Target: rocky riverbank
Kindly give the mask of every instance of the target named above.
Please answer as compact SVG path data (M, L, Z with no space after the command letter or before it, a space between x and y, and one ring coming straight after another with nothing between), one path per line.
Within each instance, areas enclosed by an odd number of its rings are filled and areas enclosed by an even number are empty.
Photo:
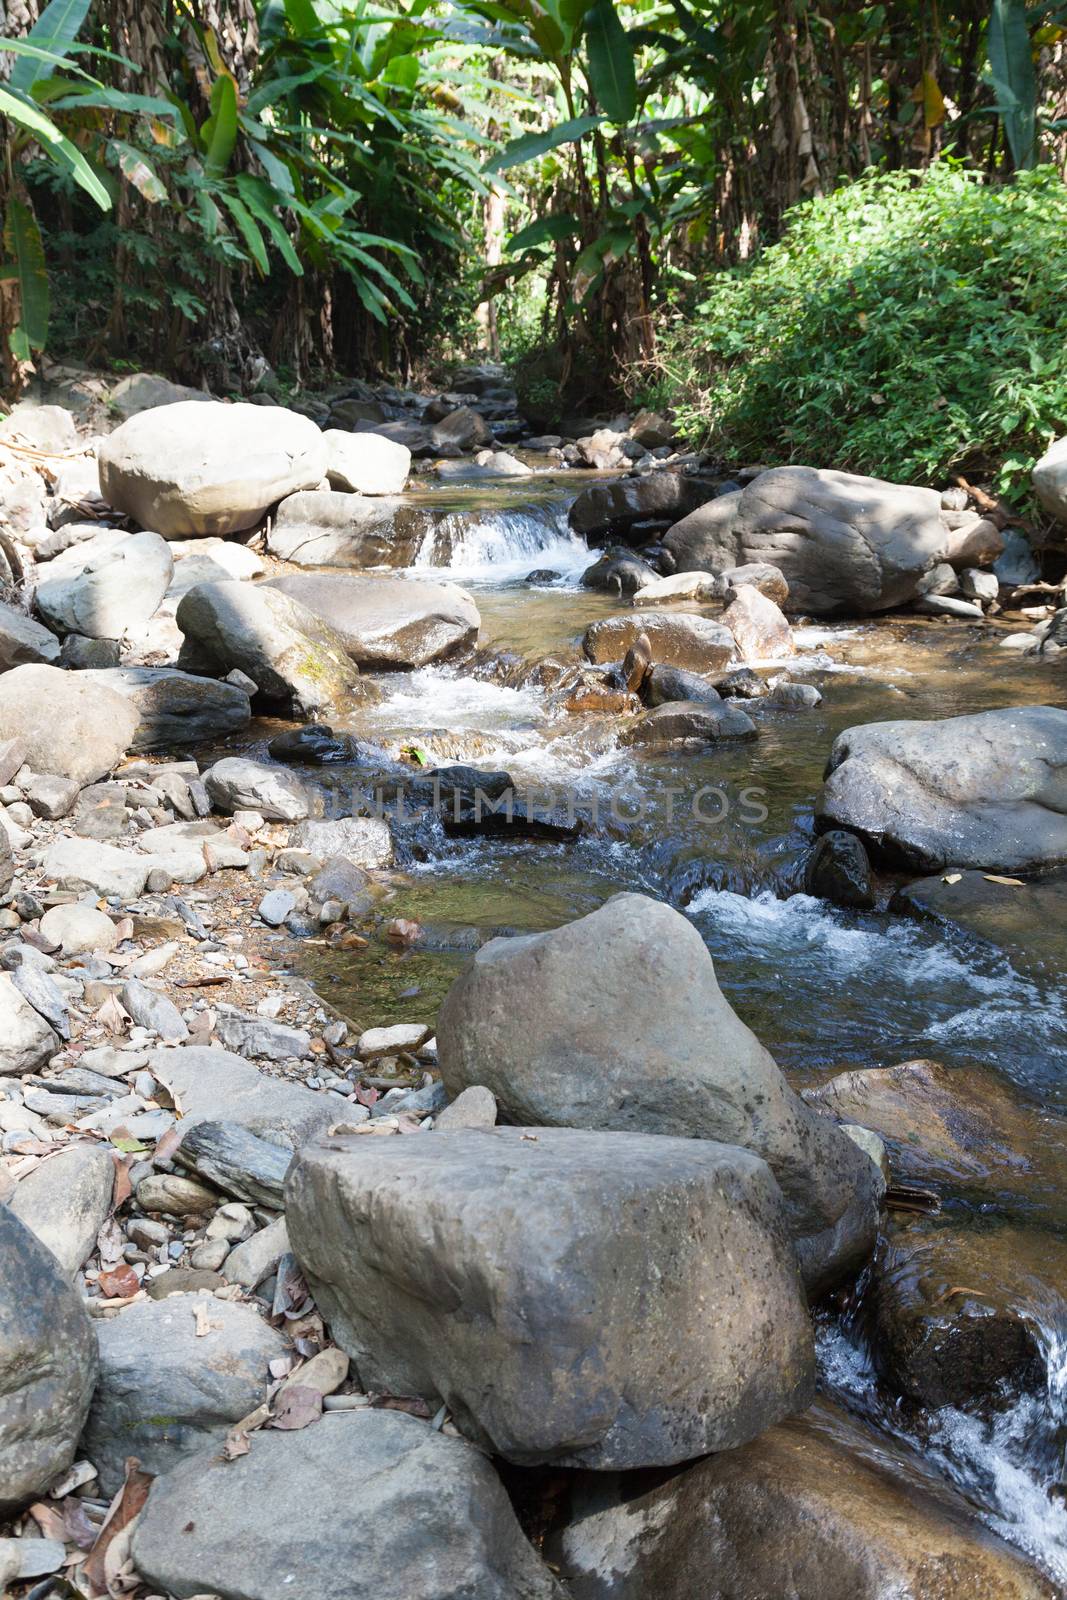
M886 1434L871 1397L892 1395L906 1441L948 1413L991 1418L1056 1386L1064 1303L1062 1123L987 1069L890 1060L797 1084L726 997L696 918L699 880L690 872L689 916L647 892L614 894L623 870L609 854L590 906L516 938L477 930L439 1012L416 977L432 931L406 915L406 894L437 851L503 849L567 853L633 839L587 803L533 802L523 751L490 725L434 728L416 688L430 679L535 708L545 751L577 773L611 754L638 773L772 768L782 727L816 715L837 663L808 644L802 619L898 611L971 629L1057 691L1061 593L1026 562L1001 512L942 494L802 468L723 476L674 450L668 424L647 416L559 439L526 441L501 375L471 370L441 397L350 393L303 416L276 406L228 406L130 381L111 405L132 415L91 443L70 411L28 406L3 424L5 601L0 617L0 1300L0 1576L14 1595L311 1596L730 1596L793 1589L799 1597L1054 1596L1056 1551L1013 1531ZM1053 703L840 727L783 893L859 916L888 904L1003 940L999 897L1017 892L1054 917L1067 850L1067 712ZM485 632L485 600L434 571L366 571L446 564L488 514L436 496L497 477L519 506L560 467L577 468L550 550L566 551L593 610L566 647L532 651ZM326 1000L328 972L359 958L396 961L398 999L380 1011L370 986ZM862 1396L828 1380L829 1323L856 1332L873 1365ZM563 596L551 566L516 595ZM417 733L388 714L406 692Z

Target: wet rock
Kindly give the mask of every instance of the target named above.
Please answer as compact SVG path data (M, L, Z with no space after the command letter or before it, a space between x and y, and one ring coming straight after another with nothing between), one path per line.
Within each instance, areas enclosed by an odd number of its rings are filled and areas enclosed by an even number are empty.
M569 512L570 527L591 540L609 533L624 534L634 523L648 519L671 518L675 523L712 497L715 488L710 481L671 470L657 470L638 477L630 477L592 485L577 496Z
M130 536L102 555L91 556L80 568L40 582L36 591L35 604L40 615L57 633L74 633L91 638L116 639L145 622L155 613L170 583L173 572L173 559L165 541L156 532L144 532Z
M558 1564L575 1600L737 1600L857 1600L947 1600L947 1596L987 1596L1001 1600L1052 1600L1054 1589L1024 1558L983 1528L973 1507L943 1485L933 1490L904 1454L822 1401L804 1417L773 1428L743 1449L718 1454L648 1488L635 1481L588 1474L574 1481L569 1524L549 1544L547 1555Z
M223 1046L242 1055L276 1061L283 1061L293 1057L301 1058L309 1053L310 1037L307 1031L261 1017L247 1015L233 1008L220 1009L216 1020L215 1032Z
M950 595L927 594L920 597L915 603L914 609L918 612L927 615L952 617L968 620L982 620L984 614L981 606L971 601Z
M84 1448L96 1467L105 1493L113 1494L122 1483L125 1458L135 1454L146 1472L163 1473L212 1444L220 1443L230 1426L254 1410L265 1399L269 1362L287 1354L287 1342L247 1306L196 1293L131 1304L113 1318L99 1322L100 1374L84 1435Z
M437 1114L434 1123L435 1131L446 1132L467 1129L488 1129L496 1126L497 1110L496 1100L489 1089L476 1085L463 1090L455 1099Z
M284 592L327 624L359 667L416 668L445 657L476 641L481 619L471 596L457 585L346 573L316 574L294 574L272 580L268 586Z
M286 731L274 737L268 744L268 752L274 760L288 763L322 765L353 762L358 759L360 746L351 735L334 733L330 725L313 723Z
M131 978L125 982L120 992L121 1003L136 1024L168 1042L180 1042L188 1036L188 1028L177 1008L166 996L136 978Z
M93 906L76 903L56 906L46 911L40 922L40 932L46 939L59 946L66 957L96 951L105 952L113 948L117 940L117 931L111 918Z
M177 624L185 636L178 667L222 676L236 668L248 675L265 699L289 706L299 715L312 715L334 703L341 704L358 691L358 670L348 657L343 642L327 624L291 596L267 585L228 582L197 585L180 600L176 615Z
M666 614L658 612L635 612L593 623L587 628L583 641L583 649L588 659L596 663L620 660L639 635L644 633L649 640L653 660L657 663L701 673L711 672L728 664L735 656L736 648L733 636L720 622L695 614Z
M367 432L353 433L332 428L324 432L323 439L327 452L326 473L332 488L344 492L352 492L370 496L395 495L403 491L410 470L411 452L404 445L374 433Z
M331 1140L303 1148L289 1173L286 1213L294 1250L339 1343L355 1360L364 1386L444 1400L463 1432L514 1461L610 1467L663 1464L739 1443L809 1400L813 1373L810 1327L785 1227L780 1196L765 1165L747 1152L702 1141L588 1133L568 1128L498 1128L434 1138ZM358 1253L349 1246L354 1230L362 1240Z
M0 1076L18 1076L39 1071L60 1048L60 1040L45 1020L22 994L10 975L3 972L0 976Z
M652 667L645 678L640 691L644 700L649 706L654 707L682 701L704 706L715 706L723 701L717 689L705 678L695 673L671 666L658 665Z
M960 1196L974 1203L995 1202L998 1212L1009 1206L1014 1213L1054 1226L1061 1217L1063 1120L1028 1108L993 1072L975 1067L951 1069L932 1061L920 1060L839 1074L820 1087L804 1091L804 1100L843 1122L854 1122L877 1132L887 1145L894 1176L904 1181L935 1185L943 1194Z
M0 675L0 740L17 738L22 744L24 761L36 772L53 774L87 784L108 774L132 744L137 726L137 714L121 695L81 673L69 673L49 665L25 665Z
M451 1096L476 1083L493 1091L506 1118L513 1123L552 1123L718 1140L747 1146L769 1163L785 1195L805 1279L813 1287L843 1274L863 1260L873 1243L878 1192L869 1160L828 1121L810 1112L788 1087L768 1052L732 1010L719 989L711 957L699 933L681 913L641 895L616 895L597 911L550 933L491 941L480 949L448 993L437 1022L441 1076Z
M766 702L768 707L793 711L814 709L822 703L822 694L813 684L779 680L767 691Z
M168 750L176 746L196 745L243 730L250 720L249 697L230 684L170 668L120 667L93 673L91 678L126 698L137 713L138 722L130 747L132 751Z
M336 856L341 856L361 867L372 869L390 866L393 859L393 845L388 825L383 819L351 817L332 820L312 819L299 823L292 831L289 842L291 847L308 850L323 860Z
M1004 1226L966 1228L924 1219L893 1228L879 1245L871 1271L868 1309L872 1350L880 1373L898 1393L925 1407L964 1406L990 1397L999 1384L1045 1390L1047 1378L1039 1325L1049 1292L1060 1294L1067 1285L1067 1247L1052 1234Z
M716 677L713 684L722 698L755 699L768 695L768 683L749 667L744 667Z
M780 608L784 607L789 597L788 585L780 569L762 561L725 569L720 575L724 601L727 606L731 605L743 588L752 587Z
M217 808L229 814L242 809L256 810L268 819L295 820L307 817L310 805L308 794L298 779L283 769L262 764L243 757L225 757L206 770L202 777L209 796Z
M390 1411L333 1412L303 1431L258 1433L249 1454L229 1463L205 1452L156 1481L136 1530L133 1553L137 1567L155 1586L177 1595L209 1591L225 1600L288 1600L297 1571L301 1600L444 1600L465 1595L490 1600L562 1600L562 1591L523 1535L507 1497L488 1460L465 1442L434 1432L422 1421Z
M718 698L718 703L709 700L668 702L644 713L620 731L617 742L624 747L638 746L657 749L693 746L699 747L730 739L753 739L757 737L757 727L744 712Z
M1062 524L1067 524L1067 438L1061 438L1053 443L1032 469L1031 479L1034 491L1044 510L1054 519Z
M954 866L1005 872L1032 870L1067 860L1067 794L1061 777L1067 765L1067 711L1048 706L1027 706L930 721L893 721L863 725L844 731L833 743L824 787L816 807L816 828L843 827L856 833L887 859L922 872Z
M443 454L452 455L468 453L485 447L493 443L493 434L483 416L472 408L465 406L456 409L433 425L431 433L433 448Z
M227 534L254 527L270 506L298 490L314 487L324 477L328 451L320 431L313 421L285 408L184 401L139 412L102 441L98 455L101 493L110 505L167 538Z
M640 589L658 581L658 574L642 558L628 551L616 547L607 551L594 563L584 571L580 580L583 587L619 594L635 594Z
M19 1180L8 1208L55 1257L64 1271L71 1275L83 1265L96 1245L97 1233L109 1215L114 1184L115 1165L106 1147L82 1141L64 1149Z
M473 460L444 460L437 463L435 470L438 477L447 481L457 479L463 481L490 479L509 479L529 477L533 475L533 468L504 450L485 449L476 453Z
M183 1109L183 1126L187 1129L203 1121L235 1122L275 1144L293 1146L323 1130L336 1118L338 1103L296 1084L262 1074L247 1060L224 1049L186 1045L173 1049L157 1049L150 1054L150 1066L154 1076L178 1097Z
M0 1205L0 1360L0 1516L7 1515L43 1490L72 1463L98 1370L96 1339L79 1295L70 1285L55 1257L7 1206Z
M870 864L864 844L855 835L839 830L831 830L818 840L812 850L805 867L805 889L808 894L848 908L870 909L875 903Z
M735 596L722 615L722 624L733 634L741 660L747 663L793 657L796 653L791 628L778 606L753 585L744 585L735 591Z
M993 882L990 874L973 870L959 870L920 878L896 890L889 909L961 928L975 937L1009 952L1014 964L1038 972L1050 971L1057 958L1049 946L1048 929L1064 926L1067 921L1067 871L1060 869L1024 883Z
M60 656L60 642L53 632L14 607L0 602L0 673L25 664L54 664Z
M174 1155L179 1165L237 1200L274 1209L281 1209L284 1178L291 1159L292 1150L260 1138L238 1123L203 1120L189 1129Z

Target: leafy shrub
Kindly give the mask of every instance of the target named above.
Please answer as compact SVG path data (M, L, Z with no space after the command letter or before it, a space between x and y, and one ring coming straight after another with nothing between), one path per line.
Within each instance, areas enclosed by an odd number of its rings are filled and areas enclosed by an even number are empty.
M1020 174L1010 186L989 186L979 175L942 160L920 181L906 171L873 175L793 210L785 235L750 266L716 276L689 315L678 312L665 338L657 399L674 402L682 427L728 458L830 466L900 481L942 483L952 470L983 475L1005 493L1021 486L1051 437L1067 431L1067 189L1051 167Z

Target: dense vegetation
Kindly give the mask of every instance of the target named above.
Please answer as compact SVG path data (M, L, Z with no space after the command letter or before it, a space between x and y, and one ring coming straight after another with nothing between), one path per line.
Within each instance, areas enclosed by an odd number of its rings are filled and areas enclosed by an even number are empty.
M657 389L692 425L759 455L809 454L903 474L1007 457L1067 421L1052 361L1058 338L1060 188L1067 124L1067 6L1010 0L893 0L862 6L835 0L305 0L50 0L7 0L0 106L3 259L0 263L0 357L4 390L16 392L42 351L91 364L150 366L228 394L329 382L334 374L411 376L436 361L482 348L513 361L527 410L544 418Z
M937 481L952 469L999 475L1002 491L1026 480L1035 457L1067 423L1067 251L1067 190L1053 168L1021 174L1013 185L990 187L974 173L943 162L918 184L905 172L874 175L794 210L784 237L749 268L715 275L706 298L673 326L663 341L661 395L676 401L685 426L727 454L771 462L830 461L841 468L904 481Z

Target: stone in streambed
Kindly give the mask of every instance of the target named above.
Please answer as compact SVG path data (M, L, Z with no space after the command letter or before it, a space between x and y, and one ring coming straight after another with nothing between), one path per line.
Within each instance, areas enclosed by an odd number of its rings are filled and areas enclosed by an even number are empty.
M455 1099L436 1115L434 1122L434 1132L448 1132L466 1129L487 1129L495 1126L497 1117L497 1103L491 1092L482 1086L475 1085L463 1090Z
M733 634L741 660L748 664L796 656L796 648L789 623L777 605L753 585L745 585L737 589L722 617L722 623Z
M805 866L804 886L807 893L835 904L851 908L870 909L875 903L870 864L865 847L856 835L839 830L830 830L815 843Z
M74 673L46 665L25 665L0 675L0 740L16 738L22 743L24 761L33 771L65 777L86 785L109 774L134 741L138 721L136 713L123 697L83 673Z
M559 1567L573 1600L788 1600L976 1600L1053 1600L1056 1590L1021 1554L984 1529L973 1507L943 1483L933 1490L906 1454L824 1401L807 1414L775 1427L741 1449L715 1455L658 1484L590 1474L572 1480L569 1517L548 1543L546 1555Z
M806 1283L818 1288L863 1262L873 1245L880 1186L871 1163L830 1121L812 1112L790 1089L767 1051L733 1011L719 989L711 957L695 926L674 909L641 895L622 894L587 916L548 933L489 941L454 983L439 1013L437 1039L442 1078L451 1096L476 1083L494 1092L504 1117L517 1124L546 1122L721 1141L748 1147L767 1161L783 1191Z
M0 602L0 673L25 664L55 664L60 655L60 641L53 632L14 607Z
M402 1139L332 1138L301 1149L286 1184L286 1217L295 1253L340 1346L354 1358L364 1387L444 1400L464 1433L511 1460L615 1468L669 1463L738 1444L810 1400L813 1373L811 1333L778 1189L764 1163L749 1152L704 1141L543 1128L507 1128Z
M221 1269L225 1281L237 1284L249 1291L255 1290L261 1282L276 1270L283 1256L291 1252L291 1245L285 1221L282 1217L262 1228L229 1251Z
M101 494L110 505L168 539L233 533L254 527L269 507L296 491L316 485L324 476L328 452L319 428L307 418L285 408L206 402L181 401L139 412L102 441L98 455Z
M26 999L8 973L0 973L0 1076L18 1076L39 1071L60 1048L60 1040L48 1023Z
M758 736L756 726L744 712L716 697L716 701L674 701L666 703L644 713L620 731L618 743L622 746L639 746L653 749L699 747L730 739L752 740Z
M117 930L111 918L95 907L79 903L53 906L46 911L39 924L41 935L62 950L64 957L97 951L106 952L114 947L117 941Z
M338 1102L317 1094L301 1085L263 1074L241 1056L213 1047L187 1045L153 1051L148 1061L155 1077L177 1097L183 1111L182 1126L186 1129L202 1121L235 1122L276 1144L292 1147L323 1130L336 1118Z
M117 667L84 674L126 698L137 713L138 723L129 748L132 752L149 751L196 744L243 730L250 720L249 697L231 684L171 668L137 667Z
M816 806L816 826L821 832L838 826L853 832L893 863L922 872L964 866L1009 874L1067 862L1067 711L1051 706L1024 706L942 719L872 723L845 730L833 743L824 788Z
M52 1252L66 1273L71 1274L83 1265L95 1247L98 1232L109 1214L114 1184L115 1166L107 1147L87 1142L73 1144L42 1163L20 1179L8 1203L12 1213Z
M116 1317L98 1322L100 1373L82 1444L97 1469L104 1492L111 1495L122 1483L125 1458L136 1455L147 1472L161 1473L223 1438L230 1426L254 1410L265 1399L271 1361L287 1354L288 1343L250 1307L201 1294L182 1294L128 1305Z
M232 813L239 810L255 810L267 819L296 820L306 817L310 808L309 797L303 785L288 771L240 757L225 757L206 770L201 777L213 803L221 812Z
M604 552L590 567L583 572L580 581L582 586L609 593L632 595L646 587L659 581L659 573L638 555L624 548L614 547Z
M289 1600L296 1584L302 1600L563 1600L563 1591L524 1536L492 1465L472 1445L432 1430L425 1422L392 1411L331 1412L309 1427L295 1432L263 1431L255 1436L249 1453L230 1463L206 1452L155 1481L135 1533L132 1558L154 1586L175 1595L212 1594L223 1600Z
M391 866L393 859L393 843L388 824L379 817L352 817L336 819L311 819L299 823L290 835L289 844L294 848L307 850L323 861L335 856L342 857L367 870Z
M641 683L640 692L647 705L653 708L670 703L683 702L704 706L714 706L722 703L722 696L707 678L680 668L658 665L653 665Z
M641 633L648 638L654 662L700 673L710 672L726 666L737 655L734 637L720 622L695 614L678 613L674 614L634 612L591 624L584 635L583 648L586 657L595 663L621 660Z
M214 1031L223 1046L242 1055L276 1061L283 1061L293 1057L305 1057L310 1051L310 1036L308 1032L270 1019L246 1014L235 1008L219 1007Z
M56 632L100 639L120 639L128 631L148 621L159 607L173 574L173 560L165 540L154 531L131 535L109 550L90 556L80 568L47 578L37 586L34 603L40 615Z
M634 523L650 519L663 520L670 518L676 522L713 497L716 486L709 480L669 470L594 484L580 493L572 504L569 514L569 524L574 531L593 540L607 533L624 535Z
M923 1219L892 1227L880 1242L872 1268L866 1305L872 1351L880 1374L900 1395L927 1408L964 1407L989 1397L1001 1384L1044 1391L1049 1380L1040 1330L1049 1294L1060 1299L1067 1288L1067 1248L1060 1237L1031 1227L954 1225Z
M683 572L655 578L636 591L634 595L634 604L641 607L650 604L668 604L681 601L701 602L722 596L721 581L709 572Z
M470 594L453 584L349 573L305 573L270 580L269 586L293 598L329 626L342 642L350 657L362 668L417 668L449 655L476 640L481 619Z
M761 594L780 608L784 608L789 596L788 584L779 568L764 562L759 562L728 568L720 574L724 603L729 607L745 587L753 587Z
M7 1206L0 1205L0 1426L0 1516L6 1516L46 1489L49 1483L72 1463L98 1371L96 1338L78 1294L69 1283L55 1257Z
M265 700L278 702L300 714L313 716L332 704L342 704L359 690L358 671L335 632L295 599L269 586L235 581L197 585L181 597L175 619L185 638L177 661L180 668L223 676L237 668L253 681Z
M355 433L329 428L322 434L327 453L326 474L333 489L371 496L396 495L403 491L410 470L411 452L404 445L377 434L368 432Z
M136 1025L154 1033L166 1042L178 1042L188 1037L188 1028L177 1008L168 997L135 977L126 981L120 992L121 1003Z

